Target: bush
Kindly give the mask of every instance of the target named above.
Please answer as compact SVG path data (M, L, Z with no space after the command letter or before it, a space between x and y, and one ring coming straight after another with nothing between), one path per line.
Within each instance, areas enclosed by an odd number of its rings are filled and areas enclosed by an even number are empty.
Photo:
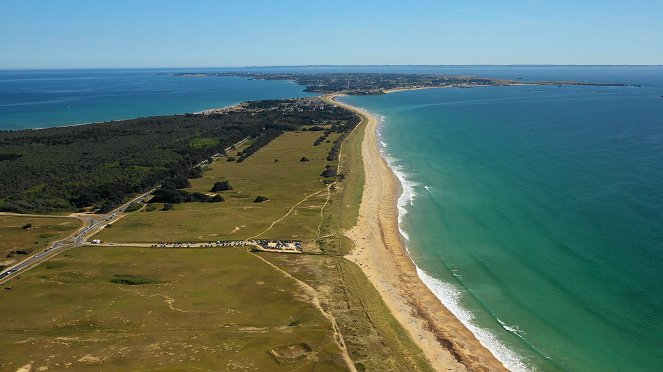
M227 162L235 162L236 160L236 158L234 157L228 157L227 160Z
M142 208L143 204L138 202L133 202L129 204L125 210L126 213L134 212L139 210Z
M162 209L162 211L167 211L172 210L174 209L174 205L170 203L165 203Z
M116 284L133 285L139 285L152 284L159 283L159 281L154 279L145 278L128 275L115 275L111 282Z
M306 162L310 161L308 158L304 157L303 156L300 160L300 162Z
M197 166L188 171L187 176L191 179L195 179L202 178L203 176L203 170L201 167ZM208 160L210 163L212 162Z
M155 205L151 204L149 205L145 208L145 211L150 212L155 211L157 209Z
M207 195L203 193L197 192L195 192L190 194L192 199L192 201L199 202L208 202L211 198Z
M336 169L331 167L327 167L322 173L321 176L328 178L333 177L337 175L337 173Z
M171 190L178 189L187 188L191 186L191 185L188 179L184 177L174 177L170 179L163 182L161 188L168 189L173 189Z
M32 228L32 224L30 223L28 223L24 225L23 224L22 229L24 229L24 230Z
M211 203L219 202L223 202L225 199L220 195L216 194L207 201Z
M254 200L253 202L256 203L264 202L265 201L269 200L269 199L263 196L257 196Z
M228 181L222 181L218 182L215 182L213 186L210 191L212 192L216 192L223 191L231 190L234 188L230 185L229 185Z

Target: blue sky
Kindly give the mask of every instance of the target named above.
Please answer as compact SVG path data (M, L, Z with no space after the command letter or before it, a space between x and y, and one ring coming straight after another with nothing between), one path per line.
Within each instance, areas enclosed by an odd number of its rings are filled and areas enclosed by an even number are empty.
M663 0L415 0L411 1L245 0L239 1L177 0L1 0L0 5L0 68L155 67L189 67L332 64L663 64Z

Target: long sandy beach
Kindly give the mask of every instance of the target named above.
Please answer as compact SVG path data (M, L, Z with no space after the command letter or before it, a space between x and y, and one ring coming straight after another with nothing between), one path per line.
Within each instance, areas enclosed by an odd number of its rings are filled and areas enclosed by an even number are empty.
M374 285L393 314L422 350L435 369L448 371L481 370L499 371L506 369L440 301L418 277L415 266L408 254L398 227L398 215L397 202L402 190L399 181L379 151L377 134L378 120L369 113L364 110L336 101L340 105L352 110L363 116L366 121L365 134L362 145L362 152L365 174L365 181L357 225L346 234L355 241L355 249L346 257L360 266L369 279ZM334 100L337 96L327 97Z

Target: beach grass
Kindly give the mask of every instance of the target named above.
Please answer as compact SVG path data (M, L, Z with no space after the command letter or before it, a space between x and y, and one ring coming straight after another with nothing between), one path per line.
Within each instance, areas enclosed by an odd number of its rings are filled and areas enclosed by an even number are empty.
M412 340L406 331L393 316L375 288L370 282L359 266L342 256L354 248L353 240L344 235L345 231L356 224L364 181L364 170L361 149L368 118L364 116L362 122L352 134L344 141L340 158L339 173L344 175L343 180L335 184L328 202L323 211L323 217L319 226L321 238L317 241L325 252L324 256L298 256L266 255L264 257L318 290L324 305L335 318L343 335L348 352L358 370L428 371L432 368L421 350Z
M47 366L51 370L135 370L154 369L185 370L189 369L220 370L250 369L255 370L341 370L345 366L333 337L332 326L298 283L247 251L235 248L188 249L106 247L73 248L23 275L0 293L0 370L15 370L29 363L33 369Z

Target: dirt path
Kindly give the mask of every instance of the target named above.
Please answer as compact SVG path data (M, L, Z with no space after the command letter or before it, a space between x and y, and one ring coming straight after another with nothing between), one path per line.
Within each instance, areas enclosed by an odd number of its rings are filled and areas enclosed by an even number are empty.
M311 197L321 193L322 192L326 190L324 189L318 191L308 195L303 199L297 203L293 205L290 209L285 215L274 221L273 221L267 229L256 235L248 238L245 240L252 240L264 234L273 228L273 226L281 221L290 215L294 210L296 208L300 205L306 201Z
M325 311L322 307L316 290L304 282L294 277L287 272L256 254L249 251L248 253L261 260L285 276L297 282L300 287L305 291L310 298L313 305L331 322L334 333L334 339L337 346L341 349L343 358L347 365L349 370L353 372L357 372L354 363L350 357L341 332L335 318L329 313Z

